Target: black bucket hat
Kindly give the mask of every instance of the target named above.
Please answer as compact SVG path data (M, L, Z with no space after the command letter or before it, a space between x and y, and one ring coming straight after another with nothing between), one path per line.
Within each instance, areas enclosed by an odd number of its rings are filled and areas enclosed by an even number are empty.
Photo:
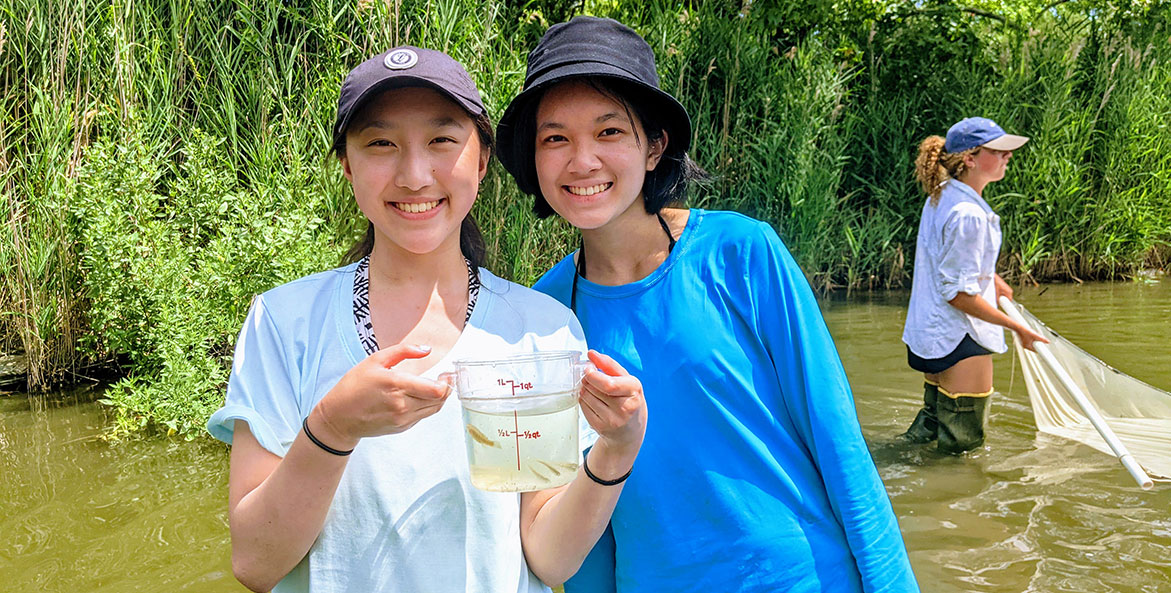
M339 94L337 114L333 130L333 141L336 146L350 124L353 117L367 101L383 91L393 88L420 86L431 88L444 94L474 117L487 113L473 79L461 64L443 52L410 46L398 46L368 59L356 67L346 76Z
M643 38L630 28L612 19L583 16L578 16L565 23L556 24L548 29L536 47L529 53L525 83L521 93L510 102L497 127L498 157L508 172L515 178L520 189L529 195L540 196L534 161L535 129L529 130L534 122L523 122L522 118L531 117L532 102L551 86L570 79L584 77L599 77L617 80L636 90L638 97L627 97L638 102L649 101L650 112L660 116L669 138L665 156L679 158L689 149L691 140L691 122L686 110L673 96L660 89L653 50Z

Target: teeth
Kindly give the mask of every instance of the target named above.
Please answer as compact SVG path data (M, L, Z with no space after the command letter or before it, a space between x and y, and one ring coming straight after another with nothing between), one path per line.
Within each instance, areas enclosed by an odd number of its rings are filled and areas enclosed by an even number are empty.
M441 201L430 201L432 202L414 203L393 203L394 207L400 210L411 213L420 213L428 211L438 206Z
M566 189L572 194L582 196L590 196L605 190L609 188L612 184L610 183L605 183L592 186L582 187L566 186Z

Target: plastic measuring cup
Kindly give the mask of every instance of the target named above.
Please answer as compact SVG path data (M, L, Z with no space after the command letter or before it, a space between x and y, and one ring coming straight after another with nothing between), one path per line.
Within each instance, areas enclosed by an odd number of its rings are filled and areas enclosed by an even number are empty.
M567 484L575 477L580 458L578 396L582 377L590 366L577 351L549 351L489 360L461 360L454 362L454 388L461 403L472 485L484 490L514 492L539 490Z

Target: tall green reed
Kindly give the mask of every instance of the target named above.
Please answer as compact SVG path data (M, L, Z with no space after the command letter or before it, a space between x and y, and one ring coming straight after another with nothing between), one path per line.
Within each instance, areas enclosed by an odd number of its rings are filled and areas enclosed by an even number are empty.
M1002 186L1007 191L993 202L1014 232L1006 235L1005 248L1016 272L1027 278L1112 278L1132 271L1144 263L1144 257L1171 238L1165 219L1159 220L1160 206L1166 202L1168 186L1157 182L1168 166L1166 149L1171 136L1158 122L1169 115L1166 97L1168 74L1165 44L1140 45L1091 21L1085 20L1043 33L1035 33L1022 43L1017 63L1005 69L1005 81L996 88L985 89L985 99L1018 128L1033 136L1033 141L1018 153Z
M0 79L5 92L0 95L0 183L6 222L0 228L0 312L1 345L23 350L30 360L29 383L35 386L58 374L78 370L74 349L83 303L79 302L72 236L64 223L68 209L67 199L93 116L88 76L68 66L87 50L87 28L90 14L61 4L16 1L6 9L0 28Z

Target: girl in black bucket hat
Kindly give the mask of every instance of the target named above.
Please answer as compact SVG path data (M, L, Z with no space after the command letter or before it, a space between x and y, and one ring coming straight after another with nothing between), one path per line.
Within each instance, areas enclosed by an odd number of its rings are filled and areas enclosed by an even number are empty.
M682 203L689 182L702 175L686 155L692 132L687 112L674 97L660 89L651 47L632 30L610 19L582 17L551 27L530 55L524 90L509 105L498 127L502 162L544 217L555 212L581 230L582 246L548 271L535 286L575 309L592 346L606 352L642 381L652 416L643 447L612 517L610 530L566 587L567 591L677 591L904 592L918 590L889 500L862 438L844 371L805 277L771 226L735 213L665 206ZM626 477L596 472L602 481Z
M373 56L350 72L340 90L333 149L368 225L366 240L355 247L350 265L308 276L272 289L255 298L236 345L225 405L209 419L209 432L232 445L229 485L229 514L234 572L254 591L303 592L546 593L573 573L604 530L621 488L598 484L586 471L548 465L530 469L571 480L567 485L522 493L480 490L471 479L465 434L499 449L504 434L472 432L443 375L460 359L493 359L550 350L584 351L582 331L569 309L545 295L502 279L480 266L484 248L469 214L492 155L493 132L478 91L464 67L443 52L404 46ZM645 431L646 411L640 383L603 355L588 353L597 368L585 374L580 395L586 422L573 444L593 445L592 470L607 476L632 465ZM525 431L528 452L550 439Z

